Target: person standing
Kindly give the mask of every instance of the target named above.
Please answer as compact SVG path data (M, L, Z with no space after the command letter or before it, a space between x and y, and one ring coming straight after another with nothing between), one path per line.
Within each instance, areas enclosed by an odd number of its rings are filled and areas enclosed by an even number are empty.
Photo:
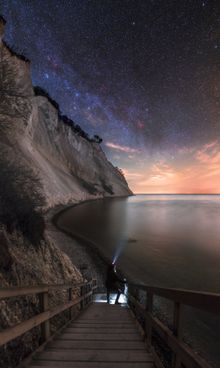
M107 302L109 305L110 301L110 296L111 292L117 292L117 296L115 302L115 304L119 304L119 299L120 295L122 292L122 285L120 284L124 283L124 280L123 280L118 276L116 272L116 268L114 264L110 264L107 270L106 283L105 283L107 291Z

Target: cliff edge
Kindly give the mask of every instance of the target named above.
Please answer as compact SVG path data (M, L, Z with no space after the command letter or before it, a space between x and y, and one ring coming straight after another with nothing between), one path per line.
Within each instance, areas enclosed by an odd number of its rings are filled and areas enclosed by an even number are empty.
M42 181L48 207L60 203L65 203L97 197L114 196L124 196L132 194L122 174L107 159L99 143L85 138L75 131L71 125L65 124L58 110L47 97L35 94L30 75L30 62L24 58L14 53L5 43L2 39L3 33L3 26L2 26L0 41L0 121L1 143L14 146L17 153L17 158L21 157L33 168Z

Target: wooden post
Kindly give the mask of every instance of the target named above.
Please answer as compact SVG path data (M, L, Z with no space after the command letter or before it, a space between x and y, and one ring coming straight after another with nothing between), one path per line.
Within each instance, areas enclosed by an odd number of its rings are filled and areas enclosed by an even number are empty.
M128 289L127 294L128 292L127 296L128 294L127 298L128 296L128 304L133 313L134 313L134 310L133 305L131 299L131 298L133 295L132 296L132 291L133 291L131 286L129 284Z
M153 294L148 292L147 295L146 312L145 326L145 330L147 338L147 343L149 350L151 349L152 331L152 324L151 317L153 309Z
M90 285L88 283L86 286L86 293L88 293ZM86 307L88 304L89 298L87 295L86 300Z
M91 282L88 287L88 292L92 292L92 282ZM90 298L92 298L92 294L88 296L88 304L90 304L92 299Z
M92 288L94 289L95 288L97 283L96 279L92 279Z
M90 304L93 300L94 293L95 289L95 286L96 284L94 279L92 279L91 284L91 289L92 293L89 300L90 302Z
M91 301L95 300L94 299L94 294L96 293L97 289L97 281L98 280L94 279L92 281L92 292Z
M72 299L72 288L68 288L68 300L71 301ZM69 310L69 319L72 320L73 316L73 308L72 306Z
M181 313L181 304L177 302L174 302L174 313L173 324L174 334L177 338L177 339L181 341L182 339ZM172 368L179 368L181 367L181 363L180 359L177 355L173 353L172 362Z
M86 307L87 303L87 297L85 297L85 296L87 292L88 285L86 284L83 289L84 293L83 296L84 294L84 309Z
M89 289L88 287L89 291L91 291L92 293L88 298L88 303L89 305L92 301L93 297L93 282L92 279L89 285Z
M39 299L40 311L43 312L47 311L49 308L48 292L44 292L39 294ZM42 342L44 342L49 339L50 335L50 321L48 320L41 324L41 338Z
M91 289L91 284L87 284L89 285L86 285L86 293L88 293ZM86 299L86 305L88 305L90 301L90 296L87 296Z
M80 288L80 296L83 297L84 293L84 286L83 284ZM84 308L84 300L81 300L80 305L80 309L83 310Z
M127 290L127 296L126 294L127 299L127 303L130 308L130 297L129 299L130 295L130 286L128 283Z

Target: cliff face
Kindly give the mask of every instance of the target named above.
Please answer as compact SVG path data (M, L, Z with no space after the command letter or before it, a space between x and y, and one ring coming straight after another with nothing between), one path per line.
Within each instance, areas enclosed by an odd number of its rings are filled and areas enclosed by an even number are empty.
M45 97L37 96L32 98L32 110L25 134L25 138L22 141L22 148L25 155L31 159L33 165L38 168L41 173L47 198L51 205L59 202L63 203L75 199L79 200L97 196L127 195L131 193L124 178L118 171L106 158L99 144L98 143L90 142L73 132L70 127L65 125L60 119L56 110Z
M57 110L45 96L35 96L30 76L30 63L12 52L1 39L0 44L0 117L1 144L13 145L18 153L41 177L48 205L52 206L58 203L64 203L74 200L80 200L98 196L127 195L132 194L123 176L107 159L99 144L85 139L73 131L69 126L64 124L59 115Z
M0 17L0 165L2 181L0 179L0 211L1 216L7 212L10 220L11 208L16 209L15 224L20 215L20 208L31 204L27 202L31 198L32 204L35 191L40 190L45 197L47 208L60 203L76 202L90 198L131 194L124 177L106 158L99 144L89 141L78 134L69 126L63 122L56 108L46 97L35 95L30 76L30 62L12 52L2 39L5 21ZM2 226L0 219L0 287L57 283L71 283L83 280L81 274L59 247L60 240L47 225L45 235L37 247L24 233L14 228L10 233L6 233L6 225ZM39 312L38 301L35 297L0 301L1 312L0 324L4 329L19 322L30 316ZM0 354L0 366L13 367L38 346L40 333L38 328L30 333L18 338L7 345ZM41 186L30 188L33 177L40 178ZM64 296L55 294L51 297L54 304L58 304ZM54 321L54 326L63 325L64 319ZM19 191L19 202L15 202L17 193ZM25 212L25 222L30 221ZM8 206L9 200L14 203L11 207ZM39 233L39 226L35 226L35 230ZM14 198L12 194L11 189L15 189ZM23 194L30 191L29 197ZM76 262L73 254L72 261ZM9 208L8 212L4 208Z

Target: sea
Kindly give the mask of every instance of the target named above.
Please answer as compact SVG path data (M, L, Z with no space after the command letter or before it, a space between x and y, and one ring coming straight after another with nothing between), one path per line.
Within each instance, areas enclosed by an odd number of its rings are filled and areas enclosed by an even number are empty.
M121 270L126 278L132 282L163 287L187 289L207 292L220 293L220 195L137 195L129 197L89 201L66 210L59 219L59 226L88 240L91 247L96 247L103 256L111 262L115 262L117 267ZM185 338L195 350L207 359L213 366L220 367L220 317L191 308L185 308ZM172 314L172 305L161 300L159 304L169 319Z

